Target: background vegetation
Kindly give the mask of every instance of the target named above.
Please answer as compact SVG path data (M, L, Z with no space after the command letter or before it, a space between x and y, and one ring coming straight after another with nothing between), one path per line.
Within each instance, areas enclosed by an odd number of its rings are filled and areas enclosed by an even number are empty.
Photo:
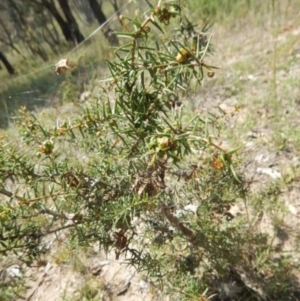
M176 1L157 3L127 3L87 1L26 1L6 0L2 5L1 32L1 48L13 69L1 69L1 124L4 129L1 136L0 163L1 180L0 185L0 250L3 263L15 257L23 272L28 266L37 265L54 250L56 264L69 263L82 274L86 273L85 264L74 258L75 252L87 253L97 246L135 267L146 282L151 283L153 298L170 298L176 300L296 300L299 296L299 267L298 202L298 175L299 135L295 133L296 81L283 79L297 62L297 42L293 35L280 44L281 32L295 30L297 1L187 1L180 3ZM11 265L3 264L1 300L10 300L26 294L27 277L21 275L14 286L10 279ZM108 289L102 285L95 285L91 279L71 300L109 300ZM96 2L107 17L115 13L108 26L98 28L105 20L92 10ZM244 26L253 33L253 39L241 40L239 33ZM68 238L63 245L56 243L60 234ZM68 58L66 65L56 66L53 62ZM210 31L222 33L210 42ZM253 162L268 162L268 166L255 166ZM122 33L118 39L111 29L116 29ZM63 21L58 21L53 4ZM222 35L227 37L228 44L221 42ZM116 48L115 54L109 49L110 44ZM274 154L274 163L268 160ZM70 28L63 31L62 24ZM103 62L108 58L107 68ZM204 88L198 89L202 81Z

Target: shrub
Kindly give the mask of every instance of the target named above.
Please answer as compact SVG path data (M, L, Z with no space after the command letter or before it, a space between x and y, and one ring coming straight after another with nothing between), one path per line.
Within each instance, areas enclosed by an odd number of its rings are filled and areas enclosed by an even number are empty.
M107 251L114 249L117 259L121 255L159 287L163 287L180 300L198 300L207 287L212 287L206 294L220 293L226 296L226 289L216 291L216 283L249 254L256 252L255 248L250 249L251 241L259 238L251 236L239 220L233 220L229 210L232 204L243 201L247 192L246 186L235 172L232 156L238 149L227 151L215 142L221 135L223 113L212 115L191 114L187 108L190 90L200 84L206 74L211 78L214 74L213 68L203 60L211 49L206 29L199 31L181 14L181 8L176 1L159 2L156 7L150 6L147 17L143 20L120 17L125 32L118 35L126 42L116 50L116 60L107 62L111 76L102 81L99 98L82 109L82 114L75 119L59 122L53 127L45 127L43 117L22 108L16 120L23 138L22 146L15 146L2 136L0 152L0 191L2 198L0 206L1 254L8 255L13 252L29 265L36 257L48 251L50 236L61 231L67 231L73 247L98 245ZM232 291L241 292L234 285Z

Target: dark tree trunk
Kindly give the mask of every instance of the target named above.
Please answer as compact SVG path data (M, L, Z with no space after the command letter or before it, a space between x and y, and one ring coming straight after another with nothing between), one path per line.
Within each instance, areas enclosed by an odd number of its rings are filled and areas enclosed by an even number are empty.
M9 74L13 75L15 73L14 69L9 62L3 53L3 52L0 51L0 61L2 61L2 62L6 68Z
M52 0L48 1L49 0L42 0L42 4L48 9L59 25L66 40L66 41L70 41L74 42L72 31L69 24L63 18L60 14Z
M97 1L98 0L88 0L90 6L93 12L93 13L99 24L100 25L105 24L107 20L103 12L101 7ZM104 26L102 30L105 36L108 40L111 45L118 46L119 44L117 36L115 34L112 29L108 26Z
M6 25L5 22L3 22L0 18L0 25L2 26L4 33L5 33L8 40L8 42L5 40L1 38L0 41L8 45L9 46L19 54L21 54L21 53L18 48L14 45L11 35L11 34Z
M68 0L58 0L59 3L63 11L71 30L72 34L72 35L75 39L76 43L80 43L85 40L79 29L79 27L75 18L73 15L69 5Z
M8 0L9 4L12 9L13 9L14 13L14 20L16 25L19 30L19 38L26 44L27 44L33 55L38 55L45 61L49 60L46 52L43 48L39 40L36 36L34 31L32 31L32 28L28 22L25 15L24 14L24 7L21 6L20 3L14 0Z
M120 17L121 14L117 3L117 0L112 0L110 1L114 9L114 10L118 17Z

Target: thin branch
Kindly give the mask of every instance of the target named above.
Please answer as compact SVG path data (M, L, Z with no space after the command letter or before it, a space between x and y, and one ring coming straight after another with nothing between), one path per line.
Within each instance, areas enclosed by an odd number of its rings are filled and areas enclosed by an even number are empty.
M179 219L171 213L170 209L163 203L161 203L161 210L164 215L174 228L175 228L180 232L191 242L195 242L196 238L197 238L194 232L190 229L181 223Z

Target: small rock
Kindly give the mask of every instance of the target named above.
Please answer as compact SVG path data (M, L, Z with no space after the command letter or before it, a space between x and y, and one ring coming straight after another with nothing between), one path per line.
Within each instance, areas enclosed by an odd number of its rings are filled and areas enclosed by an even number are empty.
M80 98L80 102L84 102L90 97L91 93L90 91L83 91L85 92L81 93Z
M260 154L255 157L255 161L259 162L263 162L264 163L269 161L270 157L266 155L262 154Z
M297 210L293 205L289 204L288 203L288 208L289 210L292 214L297 216L298 213Z
M271 168L257 168L257 172L261 174L265 174L269 176L273 179L277 179L282 178L282 177L281 173Z
M256 81L257 79L257 77L251 74L249 74L247 78L249 79L247 80Z
M8 276L11 278L21 278L22 274L20 270L20 266L18 265L13 265L11 266L6 269L7 275Z

